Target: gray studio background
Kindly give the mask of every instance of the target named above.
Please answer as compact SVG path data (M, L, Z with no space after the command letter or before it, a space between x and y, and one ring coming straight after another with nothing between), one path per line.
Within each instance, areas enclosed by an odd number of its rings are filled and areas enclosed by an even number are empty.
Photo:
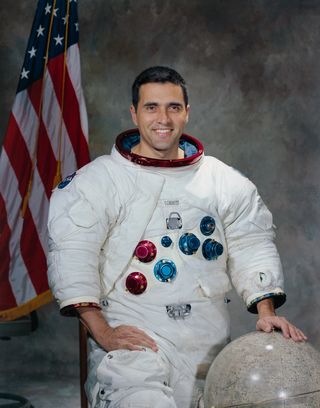
M79 0L80 38L83 84L88 110L90 133L90 149L92 158L109 151L115 136L124 129L132 127L129 116L130 88L134 76L147 66L163 64L176 68L187 80L190 92L191 116L187 131L204 142L207 154L213 155L238 169L256 183L263 198L273 213L277 231L277 243L282 259L286 281L287 303L279 311L306 332L312 343L320 350L320 330L319 326L320 290L319 276L320 210L319 164L320 142L319 136L320 80L320 1L302 0L187 0ZM77 320L60 317L55 303L39 309L39 328L29 336L0 342L0 374L25 376L31 372L41 375L78 376ZM2 143L36 6L36 0L0 0L0 139ZM231 293L232 333L234 338L255 328L255 316L250 315L235 295Z

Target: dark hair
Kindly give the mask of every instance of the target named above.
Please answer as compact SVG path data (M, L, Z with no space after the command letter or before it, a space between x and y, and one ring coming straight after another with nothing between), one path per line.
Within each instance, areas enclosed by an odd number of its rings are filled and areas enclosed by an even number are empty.
M151 83L164 83L168 82L173 84L178 85L182 88L184 101L186 106L188 105L188 97L186 85L186 82L178 72L171 68L162 66L155 66L146 69L137 76L132 86L132 104L136 110L138 105L139 100L139 96L140 86L144 84Z

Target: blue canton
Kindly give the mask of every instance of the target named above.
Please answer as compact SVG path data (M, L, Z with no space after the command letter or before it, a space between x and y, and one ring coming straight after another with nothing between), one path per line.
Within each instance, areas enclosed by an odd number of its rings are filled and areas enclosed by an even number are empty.
M76 0L43 0L39 0L26 53L21 72L17 90L19 92L29 87L34 82L40 79L43 75L45 65L47 48L48 46L48 60L63 53L65 49L65 42L67 36L67 46L69 47L78 42L79 34L77 7ZM68 1L69 1L69 16L66 15L67 11ZM52 21L51 33L49 42L48 43L51 22ZM66 36L67 24L67 19L69 26L68 34Z

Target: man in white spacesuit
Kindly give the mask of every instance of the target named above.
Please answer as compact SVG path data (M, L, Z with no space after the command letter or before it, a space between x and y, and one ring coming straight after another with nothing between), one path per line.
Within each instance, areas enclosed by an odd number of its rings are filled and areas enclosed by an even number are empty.
M204 156L202 144L196 139L183 133L189 114L188 97L185 82L176 71L165 67L152 67L142 72L134 81L131 114L137 128L123 133L118 137L110 155L102 156L65 179L52 194L48 226L50 235L49 278L51 287L64 315L79 315L91 334L87 392L91 407L104 408L152 407L157 408L193 408L201 406L201 389L197 385L216 355L229 340L229 320L225 295L231 288L227 270L233 284L250 312L258 313L257 329L269 332L274 328L282 329L283 335L300 342L306 339L303 333L284 318L276 316L274 310L285 301L280 260L273 241L272 217L251 181L213 157Z

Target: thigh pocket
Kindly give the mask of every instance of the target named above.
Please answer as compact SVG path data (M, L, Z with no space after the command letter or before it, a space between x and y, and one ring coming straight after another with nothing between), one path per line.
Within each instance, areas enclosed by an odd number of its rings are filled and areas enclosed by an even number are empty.
M97 369L97 376L98 382L106 388L112 390L131 387L138 387L163 388L167 386L168 382L168 377L165 365L158 354L149 349L145 351L138 351L122 350L109 351L103 359Z

